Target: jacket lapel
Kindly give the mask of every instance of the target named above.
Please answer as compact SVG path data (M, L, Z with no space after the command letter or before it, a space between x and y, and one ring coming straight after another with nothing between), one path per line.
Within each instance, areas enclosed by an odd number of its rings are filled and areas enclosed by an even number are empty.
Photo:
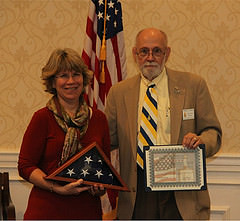
M168 82L169 91L170 107L170 113L171 121L170 119L171 135L171 144L178 144L178 140L180 132L182 120L182 113L184 105L185 92L185 88L179 86L178 82L172 70L168 69L167 68Z
M134 160L136 161L136 151L137 145L136 141L137 133L137 127L138 117L137 119L138 113L138 102L139 98L140 82L140 75L136 75L136 77L134 77L133 76L132 81L128 82L130 83L126 93L125 92L124 98L126 107L126 116L127 116L125 120L127 120L128 121L130 136L132 151Z

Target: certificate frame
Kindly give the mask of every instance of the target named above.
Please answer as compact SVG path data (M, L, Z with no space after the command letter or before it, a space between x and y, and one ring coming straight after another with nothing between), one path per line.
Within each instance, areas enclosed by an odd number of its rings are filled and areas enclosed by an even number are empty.
M173 191L182 190L203 190L207 189L206 182L206 169L205 148L205 144L200 144L197 148L193 149L189 149L180 145L166 145L144 146L144 164L145 186L145 191L168 191L175 190Z

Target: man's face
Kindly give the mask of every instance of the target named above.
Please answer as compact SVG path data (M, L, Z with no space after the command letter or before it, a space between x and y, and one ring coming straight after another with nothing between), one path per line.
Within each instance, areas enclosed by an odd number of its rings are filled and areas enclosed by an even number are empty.
M155 30L145 30L139 34L139 35L136 42L136 47L133 48L133 55L136 62L140 70L145 77L151 81L152 80L159 75L160 75L168 58L170 53L170 49L167 45L163 34L157 30L153 29Z

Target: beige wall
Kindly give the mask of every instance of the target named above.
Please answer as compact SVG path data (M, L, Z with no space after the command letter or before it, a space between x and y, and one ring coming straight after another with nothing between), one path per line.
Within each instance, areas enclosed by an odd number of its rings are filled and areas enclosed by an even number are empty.
M137 73L131 55L131 51L136 33L142 28L152 26L158 27L166 31L169 37L169 44L172 48L172 53L167 66L177 69L196 73L204 77L207 81L224 133L222 152L229 153L240 153L239 143L240 137L240 45L240 0L121 0L123 9L123 16L125 40L128 63L128 77ZM57 47L71 47L81 52L83 47L88 6L88 0L33 0L0 0L0 150L6 152L18 152L25 129L34 111L45 105L49 95L44 93L40 78L41 68L46 61L51 51Z

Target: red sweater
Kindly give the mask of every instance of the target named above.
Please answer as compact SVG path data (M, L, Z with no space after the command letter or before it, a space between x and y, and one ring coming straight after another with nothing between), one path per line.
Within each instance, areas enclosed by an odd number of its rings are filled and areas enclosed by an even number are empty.
M45 107L41 109L34 114L30 123L24 135L19 157L18 168L20 176L27 180L34 169L39 168L48 175L57 169L60 160L65 137L65 133L57 123L52 112ZM44 220L49 219L61 220L82 219L101 219L102 215L100 198L92 196L86 191L77 196L63 196L34 186L31 191L29 198L27 209L24 215L24 219L40 219ZM108 125L105 115L100 110L93 110L87 131L80 141L83 147L85 147L95 141L96 141L108 157L110 158L110 141Z

